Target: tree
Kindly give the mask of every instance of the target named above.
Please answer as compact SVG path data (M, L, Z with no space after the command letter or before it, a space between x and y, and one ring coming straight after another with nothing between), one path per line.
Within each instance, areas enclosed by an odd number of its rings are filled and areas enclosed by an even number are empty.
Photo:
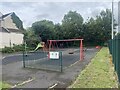
M105 9L107 10L103 10L101 11L99 16L97 16L96 20L96 24L97 32L99 33L98 37L99 35L98 39L102 42L100 43L103 43L108 40L111 39L111 35L112 27L111 29L112 21L112 13L110 9ZM114 29L116 27L115 20L114 21Z
M64 31L63 35L64 37L62 38L76 38L80 37L81 34L82 36L82 29L83 19L81 15L75 11L69 11L64 17L62 21L62 27Z
M48 39L52 39L54 36L54 25L52 21L44 20L40 21L38 21L32 24L32 29L35 33L37 36L41 37L42 41L47 42Z
M111 30L112 18L112 14L110 10L108 9L104 10L102 10L99 15L97 15L95 19L91 18L88 20L89 21L85 23L85 29L87 26L87 30L84 30L85 34L84 40L87 39L87 43L88 42L96 44L100 44L101 45L102 44L111 38ZM115 22L114 24L114 28L116 26Z
M28 35L27 36L29 37L28 40L28 42L30 37L33 37L33 41L35 42L39 42L39 40L46 42L50 39L63 39L78 38L82 38L84 39L84 43L90 43L96 45L97 43L97 45L105 42L111 38L111 34L112 14L110 9L105 9L107 10L102 10L99 15L98 15L94 18L90 18L84 23L83 24L83 19L81 15L75 11L69 11L66 15L65 13L64 17L62 21L62 24L58 24L60 23L54 25L52 21L46 20L38 21L32 24L32 26L28 32L27 31ZM114 29L116 25L114 22ZM31 43L32 45L32 42Z
M28 47L36 47L37 45L41 40L34 32L31 27L29 28L28 28L24 34L24 40L25 40Z
M59 24L55 24L54 29L55 31L54 35L55 33L54 37L55 35L55 39L59 40L57 39L63 39L64 36L63 35L64 32L62 26L58 23Z
M90 18L88 21L83 24L83 35L84 43L88 44L91 43L93 44L95 41L96 34L96 30L95 27L96 23L94 18Z

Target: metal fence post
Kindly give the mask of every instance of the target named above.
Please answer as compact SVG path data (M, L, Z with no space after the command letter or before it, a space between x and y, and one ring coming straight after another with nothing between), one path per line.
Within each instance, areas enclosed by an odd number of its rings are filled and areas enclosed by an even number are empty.
M62 57L62 52L60 52L60 71L63 72L63 68Z
M113 52L114 58L115 71L117 71L117 66L116 53L116 41L117 41L115 36L114 41L114 49L113 47L114 51L114 54Z
M23 66L25 69L25 52L23 50Z
M118 71L118 37L116 37L115 40L115 45L116 43L115 48L115 58L116 64L115 62L116 66L115 64L117 73Z

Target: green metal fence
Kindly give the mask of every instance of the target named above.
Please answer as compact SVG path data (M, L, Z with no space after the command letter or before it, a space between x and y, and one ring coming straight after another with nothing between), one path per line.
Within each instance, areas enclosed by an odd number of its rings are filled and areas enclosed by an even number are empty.
M24 51L23 54L23 67L26 68L42 69L43 70L57 71L61 72L65 70L67 68L68 68L79 61L80 59L80 49L78 48L74 48L73 52L74 53L70 54L71 47L70 49L63 48L65 49L56 50L52 51L46 51L40 50L32 52L30 51ZM57 52L58 53L60 53L56 55L59 55L59 58L55 58L51 57L52 55L55 56Z
M26 52L28 53L23 52L23 67L26 68L32 68L44 70L57 71L62 72L62 52L59 52L59 58L57 59L51 59L48 57L49 53L50 52L44 51L45 52L41 51L37 51L35 52Z
M109 40L108 45L111 56L112 54L112 59L114 66L115 70L117 73L119 81L120 83L120 35L118 35L113 38L115 39Z

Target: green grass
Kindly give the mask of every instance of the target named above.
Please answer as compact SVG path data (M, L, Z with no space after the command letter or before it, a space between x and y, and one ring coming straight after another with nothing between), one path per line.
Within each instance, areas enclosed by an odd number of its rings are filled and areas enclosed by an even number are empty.
M83 70L76 80L70 87L71 88L117 88L118 86L118 85L117 81L115 77L116 77L114 73L114 70L111 64L110 65L109 54L108 49L107 47L103 47L92 60L90 64Z
M0 90L3 88L10 88L12 86L8 84L7 83L3 82L2 82L0 80Z

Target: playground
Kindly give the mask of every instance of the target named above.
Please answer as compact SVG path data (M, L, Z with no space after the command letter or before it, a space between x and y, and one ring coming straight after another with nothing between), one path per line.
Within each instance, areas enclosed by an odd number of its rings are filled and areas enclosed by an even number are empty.
M61 71L61 68L64 69L79 61L80 61L79 56L79 49L76 49L74 52L74 54L69 54L68 51L61 51L62 53L60 54L62 54L59 59L49 59L48 56L48 52L33 52L27 53L27 56L25 56L25 67L34 68L41 69L50 70L57 71Z
M62 49L62 65L61 62L59 59L55 60L49 60L48 55L48 53L46 52L37 51L33 53L34 52L27 52L27 55L25 55L26 64L25 68L23 67L24 65L22 58L24 56L20 55L15 56L15 55L7 57L3 59L4 63L5 63L6 60L6 64L4 65L2 70L3 70L2 74L3 81L4 81L10 84L14 87L21 88L50 88L55 85L55 87L67 87L71 82L75 80L75 79L79 74L86 66L90 61L96 54L99 50L94 47L87 47L87 49L88 50L84 51L84 59L82 60L80 60L80 49L76 48L75 50L74 48L74 52L73 54L69 54L67 50L69 49ZM18 61L12 62L7 63L7 59L9 59L9 58L14 61L14 59L18 59ZM62 73L61 71L61 64L62 66ZM59 71L60 69L60 72L53 72L55 71ZM26 83L23 84L21 83L26 82L28 83ZM26 81L30 81L28 82ZM15 57L17 58L14 58ZM27 67L29 68L26 68ZM46 70L47 69L49 70Z
M26 67L29 68L41 69L48 70L57 71L61 72L66 68L71 66L79 61L82 61L84 58L84 52L82 43L83 39L69 39L65 40L49 40L48 43L48 51L45 51L46 47L44 46L46 46L43 42L39 43L35 50L32 52L27 52L23 54L23 67L26 68ZM79 41L78 47L76 47L63 48L64 47L66 46L66 44L67 42L67 45L70 44L71 44L72 47L74 45L73 41ZM36 51L39 47L42 48L42 51ZM65 43L62 43L62 49L60 48L58 48L61 44L61 42L63 42Z

